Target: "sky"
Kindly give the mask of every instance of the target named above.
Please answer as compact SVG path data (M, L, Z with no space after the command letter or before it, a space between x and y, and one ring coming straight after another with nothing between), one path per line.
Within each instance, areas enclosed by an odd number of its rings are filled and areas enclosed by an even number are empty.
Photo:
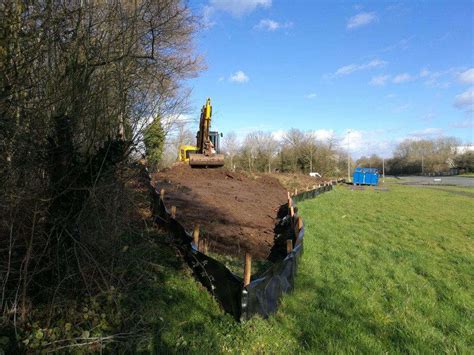
M390 156L394 147L405 138L419 139L446 136L457 136L463 144L472 144L474 140L474 1L372 1L368 2L303 0L189 0L188 5L196 15L200 16L203 27L196 35L195 48L204 58L207 69L186 84L191 90L190 105L195 110L191 116L198 118L199 110L207 97L211 97L213 108L213 128L225 133L233 131L242 137L254 130L271 132L278 140L290 127L313 132L322 140L334 135L343 149L349 150L354 157L375 153L386 157Z

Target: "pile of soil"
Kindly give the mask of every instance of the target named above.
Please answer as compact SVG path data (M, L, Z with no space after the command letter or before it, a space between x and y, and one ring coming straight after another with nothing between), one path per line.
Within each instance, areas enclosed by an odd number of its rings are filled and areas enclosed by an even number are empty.
M154 174L153 181L158 190L165 189L164 202L169 209L173 204L177 209L176 218L187 230L192 231L195 224L199 223L201 237L209 239L209 250L230 255L241 256L248 252L254 257L260 259L265 259L269 254L274 241L274 228L279 207L287 201L287 191L276 178L263 174L250 177L241 173L231 172L223 168L211 169L194 169L185 164L179 164L170 169Z

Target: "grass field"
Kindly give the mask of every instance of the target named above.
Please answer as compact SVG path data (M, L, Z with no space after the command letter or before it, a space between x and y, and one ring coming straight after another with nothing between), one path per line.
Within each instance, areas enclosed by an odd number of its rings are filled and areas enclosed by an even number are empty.
M221 311L215 302L202 287L189 276L185 268L171 262L157 267L157 283L151 283L149 288L137 290L134 304L130 305L133 311L142 313L147 332L138 345L139 350L165 352L218 353L234 352L251 353L377 352L402 352L429 353L450 352L471 353L474 346L473 331L474 317L474 198L438 190L388 184L389 191L350 191L344 187L298 204L306 225L305 250L293 294L283 297L281 308L276 315L267 320L256 318L243 324L236 323Z

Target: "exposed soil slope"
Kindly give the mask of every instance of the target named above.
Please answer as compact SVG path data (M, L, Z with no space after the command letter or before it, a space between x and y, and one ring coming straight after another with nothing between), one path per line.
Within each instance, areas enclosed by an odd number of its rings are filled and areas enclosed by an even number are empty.
M265 175L259 175L252 177L239 173L228 171L222 168L216 169L193 169L183 163L156 174L152 177L158 189L165 188L165 202L168 208L174 204L177 208L176 218L184 225L186 229L191 231L196 223L200 224L201 236L210 240L210 250L233 255L242 255L247 251L257 258L262 259L267 257L273 244L275 220L279 206L286 202L287 197L286 190L275 178Z

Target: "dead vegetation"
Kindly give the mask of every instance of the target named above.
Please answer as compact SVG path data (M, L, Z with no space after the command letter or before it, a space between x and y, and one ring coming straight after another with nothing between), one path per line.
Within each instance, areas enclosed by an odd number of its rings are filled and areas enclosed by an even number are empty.
M117 303L116 290L126 289L135 282L128 274L123 252L133 236L146 236L149 227L143 168L133 163L143 153L142 144L143 133L152 122L181 111L187 94L181 87L182 80L196 74L201 68L200 61L193 51L192 38L196 24L189 10L178 0L127 2L85 2L37 2L5 1L0 6L0 181L0 325L12 340L25 340L19 344L22 350L69 346L76 341L68 338L64 332L45 333L62 315L73 320L69 328L90 331L101 322L66 316L68 307L78 312L82 300L112 293L113 302ZM120 328L109 321L100 332L105 335ZM67 334L77 340L82 334Z

